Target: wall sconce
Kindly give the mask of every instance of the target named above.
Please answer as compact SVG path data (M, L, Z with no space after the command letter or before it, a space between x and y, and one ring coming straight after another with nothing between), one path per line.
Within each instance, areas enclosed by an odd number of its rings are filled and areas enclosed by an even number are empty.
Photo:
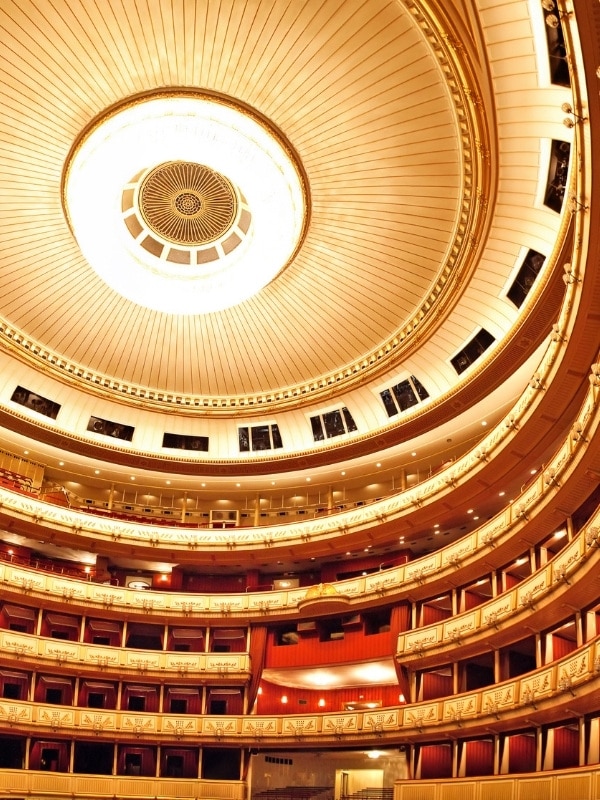
M281 703L283 704L287 704L288 703L288 699L287 695L282 695L281 699Z
M586 121L588 117L580 115L574 110L570 103L566 102L562 104L561 108L563 112L570 115L563 120L563 124L568 128L572 128L578 123Z
M559 680L559 690L562 692L569 692L572 696L576 696L575 695L572 685L572 680L570 676L565 673L562 674Z
M583 442L587 441L583 435L583 425L578 422L573 425L571 433L572 442L576 443Z
M535 373L532 377L529 384L532 389L540 390L544 389L542 377L539 373Z
M549 487L553 486L560 487L560 484L556 477L556 471L553 469L549 469L546 474L544 481L545 485Z
M596 527L591 527L586 531L585 538L585 542L588 547L600 547L600 530Z
M320 698L318 702L318 706L321 708L325 707L326 703L324 698Z
M521 702L522 705L531 705L535 711L537 707L535 703L534 696L534 692L528 685L524 690L522 695Z
M554 573L554 582L557 583L563 581L566 585L570 585L567 572L567 568L565 565L561 565Z
M574 193L569 196L569 210L573 213L575 213L588 210L589 206L580 200Z
M568 262L564 264L564 269L563 280L566 285L572 285L570 284L581 282L581 279L577 275L571 263Z

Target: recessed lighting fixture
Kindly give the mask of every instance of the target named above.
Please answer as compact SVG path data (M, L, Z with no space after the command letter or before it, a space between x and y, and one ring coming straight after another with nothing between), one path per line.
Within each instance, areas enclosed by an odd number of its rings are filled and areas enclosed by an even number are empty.
M64 466L64 461L60 461L59 464L59 466L62 466L60 467Z
M351 554L350 550L349 552L348 550L346 553L347 556L350 556Z
M276 485L276 482L275 481L271 481L271 485L274 486Z
M202 488L206 487L206 483L202 482L201 485Z
M29 451L27 450L25 450L24 453L24 455L29 455Z
M131 476L130 479L131 481L135 481L135 476Z
M64 169L64 203L71 229L90 266L113 289L137 304L164 313L197 314L219 311L246 300L268 284L292 259L304 235L306 219L306 190L300 168L282 136L243 106L191 90L180 90L125 102L95 121L78 140ZM174 186L173 209L161 186ZM94 214L88 210L90 187L94 187ZM114 199L129 196L139 198L129 206ZM149 238L153 243L148 249L143 245ZM161 216L154 215L156 202ZM201 152L201 164L195 161Z
M346 475L346 471L345 470L341 472L341 475L344 476Z
M504 491L500 491L502 492L499 492L499 496L501 497L505 496L505 492Z
M434 524L433 528L434 526L434 528L438 528L441 526L438 524Z
M530 473L531 475L535 475L537 473L537 469L533 468L535 469L531 469Z
M479 520L479 516L474 516L473 519L474 520L476 521Z
M381 466L381 462L377 462L376 465L377 468L380 468Z
M467 510L468 515L469 514L472 514L474 510L474 509L471 508Z
M166 483L166 485L171 485L171 481L169 480L167 480Z
M567 532L566 530L562 530L555 533L554 536L555 539L560 539L564 538L567 534Z
M96 475L99 475L100 474L100 470L98 469L96 469L95 472Z
M417 455L417 453L416 452L412 452L411 455L412 457L416 457Z
M525 564L527 560L527 558L525 557L521 557L517 559L516 558L515 565L519 566Z
M238 489L241 485L240 483L236 483L236 487L238 487Z
M310 476L309 478L308 476L306 479L306 482L310 482L311 480Z
M486 425L487 427L487 421L483 420L481 423L481 425L485 427Z

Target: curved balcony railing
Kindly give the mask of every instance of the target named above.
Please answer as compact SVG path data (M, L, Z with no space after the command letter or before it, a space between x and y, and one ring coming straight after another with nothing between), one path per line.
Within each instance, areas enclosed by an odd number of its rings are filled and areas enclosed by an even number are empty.
M496 516L465 537L433 553L397 567L362 577L336 582L336 592L348 601L349 607L359 607L384 597L390 600L407 595L422 597L443 587L451 575L455 584L457 570L462 567L479 567L482 573L488 572L490 562L500 568L508 556L503 554L517 533L533 542L547 536L550 520L558 503L569 512L575 510L571 488L579 475L588 482L587 469L593 465L600 438L597 434L600 415L598 400L600 377L594 367L585 400L569 433L547 465L512 503ZM213 618L231 617L284 618L298 613L298 606L306 597L306 587L292 590L210 595L141 591L77 580L4 562L0 564L0 578L6 593L27 598L26 603L33 604L43 598L45 603L59 603L66 600L75 607L93 608L146 616ZM16 494L0 490L0 504L17 516L40 524L49 520L40 515L46 505ZM446 475L446 471L434 480L440 491L452 491L457 480L455 463ZM426 501L425 495L408 495L402 503L417 508ZM120 524L102 521L110 531L111 540L121 542ZM201 546L197 539L188 538L188 547L194 549ZM152 538L153 529L142 529L139 534ZM212 531L212 535L223 539L229 532ZM177 536L193 536L180 531ZM69 531L80 531L76 526Z
M422 505L441 499L484 469L488 461L519 435L519 429L534 412L545 392L539 390L550 384L567 347L567 339L563 334L552 338L538 371L507 417L498 425L467 454L416 487L365 506L310 520L296 521L285 525L219 530L189 529L147 525L92 515L42 502L32 497L0 488L0 502L3 512L23 521L55 532L70 535L76 533L79 540L92 539L107 545L144 547L152 550L168 547L171 552L203 550L211 552L260 549L322 541L392 520L400 521ZM581 284L577 281L567 284L558 330L565 331L573 324L576 315ZM582 410L574 424L585 430L588 425L590 408ZM595 397L589 404L595 405Z
M478 644L488 652L496 640L506 643L506 629L514 626L519 629L514 638L520 638L523 624L534 629L539 618L540 629L548 625L549 611L556 608L564 616L566 603L572 608L582 608L590 594L585 583L600 574L600 533L600 508L593 518L568 545L532 575L524 579L516 586L471 609L455 615L446 620L414 628L399 635L396 656L406 666L416 668L441 659L460 646L463 659L467 647L470 653Z
M224 746L263 747L292 747L316 745L323 747L372 746L374 736L380 744L423 741L434 736L455 735L458 724L462 734L472 736L487 732L491 724L498 730L523 727L523 722L554 720L584 714L589 710L590 698L600 690L600 636L591 641L566 657L522 676L476 690L436 700L382 709L333 713L262 716L211 716L156 714L71 707L9 700L0 700L0 728L15 734L20 732L37 737L60 733L61 737L78 737L91 733L98 737L106 736L111 740L135 739L160 744L176 741L203 744L219 742Z
M245 684L250 678L250 659L248 653L200 653L157 651L114 647L61 640L0 629L0 661L11 666L15 663L7 654L13 655L29 664L35 663L37 669L50 669L60 667L62 673L76 672L82 675L89 673L97 675L99 670L112 674L116 672L125 679L137 678L141 675L155 679L178 676L190 683L206 683L211 682Z
M0 792L6 796L15 795L15 787L19 787L19 795L34 797L38 800L48 800L58 798L77 798L92 797L96 800L113 800L117 797L123 800L148 800L148 798L169 798L176 797L180 800L198 800L198 798L210 798L210 800L245 800L248 796L246 781L227 781L196 779L179 779L175 782L172 778L134 778L122 776L89 775L58 773L43 771L3 769L0 772Z
M468 800L500 797L504 800L523 800L523 798L544 798L544 800L577 800L600 796L600 769L596 766L587 766L570 769L547 771L542 773L514 775L504 774L486 777L455 778L442 780L396 781L394 787L394 800L455 800L456 796Z

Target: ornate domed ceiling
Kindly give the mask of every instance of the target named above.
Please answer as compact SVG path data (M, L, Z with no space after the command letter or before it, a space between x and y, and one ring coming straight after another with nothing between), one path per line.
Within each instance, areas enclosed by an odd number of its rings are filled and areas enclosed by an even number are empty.
M422 4L416 0L263 1L123 3L68 0L40 4L29 1L0 3L4 111L0 124L2 175L0 282L2 293L0 337L5 408L15 384L22 384L62 404L57 430L85 438L88 417L96 413L136 427L135 448L155 453L152 430L165 431L165 412L211 420L211 456L231 457L231 433L221 433L213 417L292 410L283 449L298 453L314 446L306 418L305 405L349 406L361 436L390 426L380 396L381 388L414 374L426 388L423 396L436 406L462 382L450 360L482 328L498 353L509 338L520 337L522 363L545 338L559 294L541 301L544 281L529 306L544 306L543 318L523 334L523 316L505 296L528 247L551 257L561 219L538 202L547 171L547 143L553 138L540 110L555 102L540 76L531 26L518 24L509 34L531 50L517 72L528 92L526 109L503 74L506 42L499 25L503 4L477 14L469 3ZM222 189L217 202L232 207L200 235L183 227L204 218L209 200L197 187L210 175ZM231 117L205 123L194 103L223 107ZM515 364L514 355L493 373L496 386ZM152 177L158 176L159 196L143 195ZM148 110L143 120L123 117L126 110ZM474 391L470 400L456 404L451 414L486 394ZM519 151L539 153L520 168ZM489 62L482 57L486 44L495 55ZM92 140L93 159L83 151ZM522 125L512 125L518 107Z
M37 7L28 3L3 8L3 26L8 36L7 81L11 112L3 121L2 141L10 142L14 162L2 224L16 235L2 245L3 316L8 322L65 359L123 383L188 394L227 395L272 391L312 380L356 362L385 343L416 314L442 275L457 237L465 188L459 118L433 47L404 3L372 2L366 3L302 3L150 4L129 15L115 2L100 8L86 2ZM185 279L181 279L181 313L162 313L144 307L144 274L138 275L141 305L132 300L137 286L130 286L128 299L96 275L72 236L61 203L60 186L69 153L89 125L114 105L166 86L176 99L185 87L201 87L249 107L276 127L295 150L309 185L310 222L302 247L286 271L246 301L214 314L189 314ZM103 229L105 197L91 179L79 201L79 213L88 217L98 244L114 232ZM181 119L169 124L173 111L163 110L163 122L155 120L151 135L163 145L161 153L176 153L187 147ZM135 175L141 159L131 151L129 175ZM195 156L201 164L207 147L199 138ZM231 169L247 155L231 152ZM139 131L138 150L145 146L148 131ZM272 218L272 237L277 233L278 219Z

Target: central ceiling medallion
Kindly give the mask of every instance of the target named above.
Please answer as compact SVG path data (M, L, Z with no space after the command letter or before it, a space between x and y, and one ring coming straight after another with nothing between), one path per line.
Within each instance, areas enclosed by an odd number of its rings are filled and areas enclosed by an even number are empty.
M159 311L176 314L198 314L219 311L243 301L257 293L285 269L295 257L307 229L308 197L304 172L291 146L276 128L253 111L228 98L182 89L131 99L99 116L81 135L72 148L63 171L63 204L68 222L82 252L92 269L114 290L134 303ZM90 210L89 195L94 186L94 208Z
M206 166L189 162L172 162L155 167L143 180L139 194L139 208L144 219L150 228L164 238L176 244L191 245L202 245L215 241L229 231L234 221L238 204L233 186L225 177Z

